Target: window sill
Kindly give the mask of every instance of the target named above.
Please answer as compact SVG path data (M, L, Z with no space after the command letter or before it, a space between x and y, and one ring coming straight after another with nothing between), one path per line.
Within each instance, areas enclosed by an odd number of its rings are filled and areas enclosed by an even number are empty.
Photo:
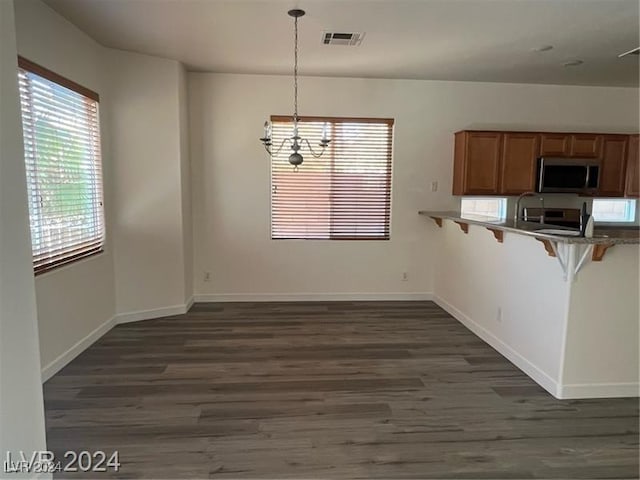
M36 278L41 278L55 272L61 272L68 269L68 268L98 257L105 253L104 246L98 250L86 253L66 260L57 264L39 269L37 272L34 268L34 274Z

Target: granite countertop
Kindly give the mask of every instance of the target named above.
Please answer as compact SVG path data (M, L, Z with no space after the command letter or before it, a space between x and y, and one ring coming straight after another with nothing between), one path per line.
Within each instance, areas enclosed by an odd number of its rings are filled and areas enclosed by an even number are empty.
M445 219L472 224L533 237L542 240L547 240L571 244L601 244L605 245L622 244L640 244L640 229L631 227L619 228L608 226L594 229L594 236L589 238L574 236L543 233L537 233L536 230L547 229L574 231L574 230L547 224L542 224L531 222L519 221L516 226L513 219L498 220L480 215L469 215L461 216L460 212L450 211L436 211L420 210L420 215Z

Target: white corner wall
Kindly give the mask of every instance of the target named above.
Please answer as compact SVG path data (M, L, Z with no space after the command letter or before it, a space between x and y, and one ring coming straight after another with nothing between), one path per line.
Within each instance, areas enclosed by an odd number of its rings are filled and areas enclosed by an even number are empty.
M17 50L20 54L100 93L107 223L106 253L38 277L35 281L41 360L47 378L118 321L129 321L182 312L189 306L194 289L199 300L312 299L425 299L433 296L472 329L495 346L549 390L569 395L595 380L629 386L637 372L637 348L620 349L608 359L617 373L613 376L593 365L592 348L599 342L609 348L638 334L637 303L596 313L614 315L614 331L590 316L588 335L581 324L585 302L594 288L613 288L588 274L569 293L566 284L556 282L558 266L534 240L507 235L509 245L498 245L489 232L474 226L466 237L453 225L439 230L417 210L454 208L458 201L451 194L453 131L468 128L637 132L638 89L335 78L301 78L301 114L395 118L391 242L271 241L269 237L269 159L258 140L265 117L291 112L291 78L282 76L186 73L177 61L103 48L39 0L16 1ZM616 260L620 247L607 254L624 268L624 295L637 288L637 260ZM20 354L0 340L3 376L7 358L20 358ZM546 300L522 313L519 302L528 302L530 290ZM12 56L11 32L2 25L3 56ZM5 216L16 214L6 206L3 193L1 241L5 241ZM38 394L20 408L38 408ZM23 314L33 316L33 303L26 300ZM493 278L496 265L507 272L503 278ZM32 363L37 356L27 344L24 350ZM3 190L17 170L0 179ZM542 258L523 269L522 261ZM0 325L3 329L16 327L3 319ZM435 193L428 188L434 180L440 185ZM30 296L25 278L21 294Z
M180 65L179 72L179 83L178 87L179 103L180 149L180 160L182 219L182 225L184 256L184 302L187 307L192 302L193 292L193 229L192 214L191 191L191 169L189 143L188 87L187 80L187 73L184 66Z
M97 92L101 98L102 159L105 182L105 205L107 240L104 253L36 277L36 289L41 359L45 379L67 362L110 327L115 311L112 228L113 203L109 186L112 178L112 158L110 154L104 107L109 102L101 66L103 48L76 27L38 0L20 0L15 3L17 43L19 54L76 82Z
M34 452L45 450L45 430L36 311L35 287L33 277L27 204L27 198L17 76L17 56L14 22L14 6L12 0L1 0L0 5L0 266L0 451L3 456L10 451L16 459L21 451L28 457Z
M433 224L430 228L437 236L438 263L435 272L434 296L437 303L508 358L555 396L561 375L564 340L570 285L563 280L561 269L556 260L548 256L541 243L532 238L506 232L502 244L497 242L491 232L480 226L470 225L468 234L464 234L456 223L444 221L441 229L430 219L423 216L423 221Z
M607 250L602 262L592 262L580 271L572 285L562 380L561 398L582 398L586 396L623 396L638 395L639 375L640 312L639 303L640 281L639 258L640 250L638 245L617 245Z
M185 139L184 92L181 88L182 65L175 61L116 50L106 50L105 55L110 90L109 105L109 120L113 173L114 218L113 223L116 306L119 321L139 319L178 313L186 308L190 287L187 279L190 249L186 244L190 237L189 206L184 204L183 198L189 198L188 181L184 178L188 173L187 145Z
M532 238L507 232L501 245L485 227L470 225L468 234L464 234L454 222L444 220L442 229L432 226L439 238L434 300L458 320L491 345L557 398L580 398L637 396L639 387L639 331L640 315L638 301L639 245L617 245L609 249L601 262L587 262L572 281L564 281L562 270L556 258L548 256L541 243Z
M309 77L300 79L300 113L306 115L393 117L396 121L394 133L391 234L391 241L270 241L270 160L258 140L264 120L272 114L291 114L292 94L291 77L277 76L189 73L194 239L194 288L197 299L272 299L427 298L434 289L435 261L440 254L432 231L417 210L455 208L457 200L451 196L453 132L467 128L489 128L629 132L637 129L638 89L588 87ZM433 180L439 183L438 192L429 191ZM204 282L204 272L211 272L211 281ZM406 270L409 281L400 280Z
M99 93L107 239L104 253L39 276L35 280L43 380L47 379L117 323L183 312L189 307L192 295L192 236L186 74L183 66L174 61L104 48L39 0L20 0L16 5L15 27L19 54Z

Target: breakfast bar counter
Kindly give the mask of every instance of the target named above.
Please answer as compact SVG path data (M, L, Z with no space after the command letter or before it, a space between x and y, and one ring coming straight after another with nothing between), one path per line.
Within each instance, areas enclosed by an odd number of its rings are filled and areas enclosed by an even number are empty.
M492 231L509 232L533 237L539 240L543 240L573 244L613 245L620 244L640 244L640 228L616 228L612 227L600 228L596 227L593 237L588 238L575 235L575 230L551 225L522 221L516 222L512 219L497 220L493 218L480 215L463 215L459 212L451 211L434 211L420 210L418 214L432 218L440 227L443 219L454 221L459 224L463 231L467 229L469 224L482 226ZM558 233L544 233L552 230Z
M595 228L593 238L576 237L577 232L556 225L508 220L499 221L483 216L462 215L457 211L420 211L429 227L429 243L432 247L435 276L433 298L444 309L511 361L551 394L560 399L626 396L638 396L639 355L638 340L640 316L638 298L639 284L640 240L637 228ZM540 233L540 229L550 231L559 233Z

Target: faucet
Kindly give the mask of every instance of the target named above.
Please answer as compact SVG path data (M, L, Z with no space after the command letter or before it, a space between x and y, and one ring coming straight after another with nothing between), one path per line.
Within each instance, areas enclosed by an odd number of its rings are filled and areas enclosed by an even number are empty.
M521 200L525 197L538 195L534 192L524 192L517 197L514 216L514 227L517 227L520 216L520 208ZM541 195L539 198L541 203L541 213L539 217L539 223L544 225L544 199Z

